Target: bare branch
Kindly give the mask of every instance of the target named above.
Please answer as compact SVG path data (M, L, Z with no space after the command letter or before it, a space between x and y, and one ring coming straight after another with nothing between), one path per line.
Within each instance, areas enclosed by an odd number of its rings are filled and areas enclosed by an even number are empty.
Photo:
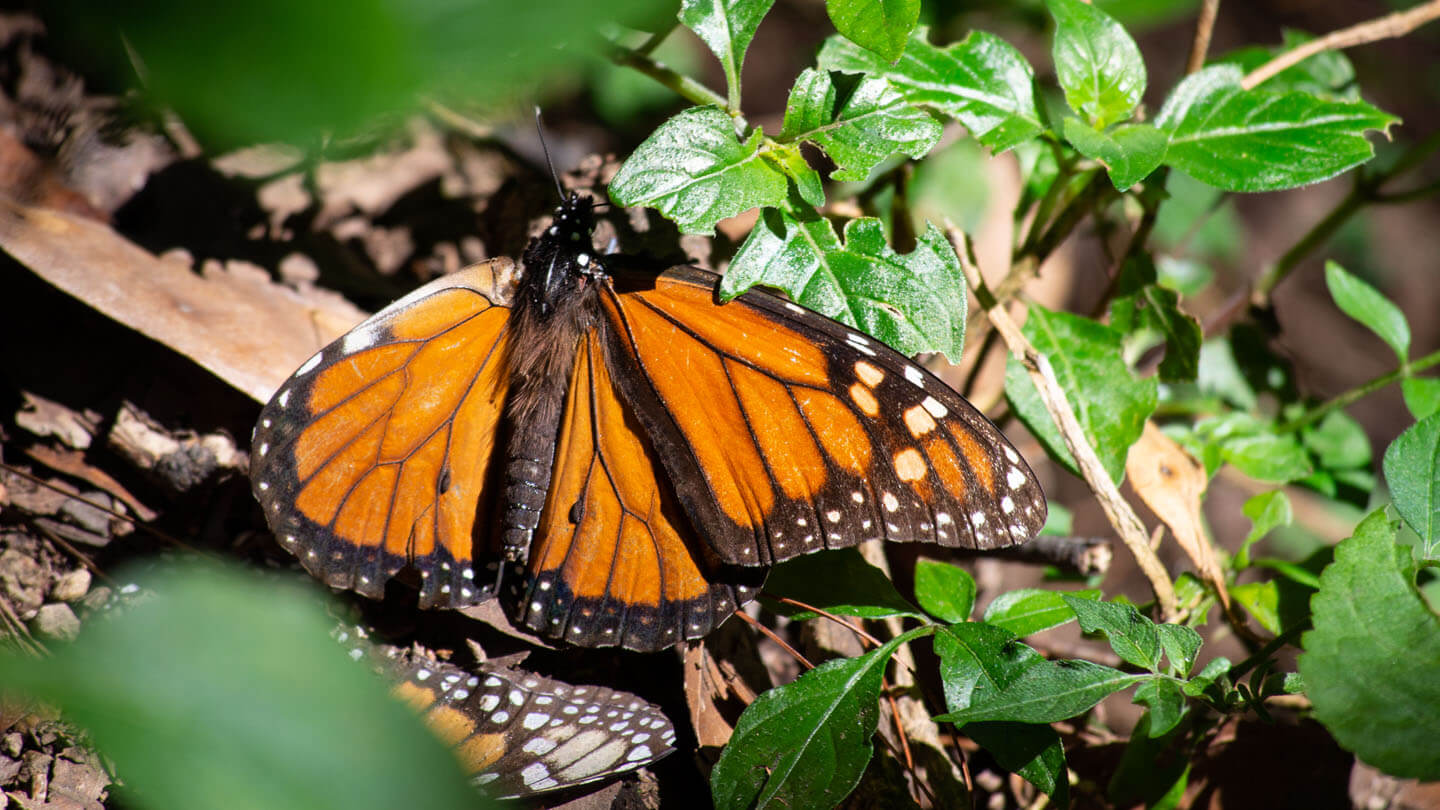
M1191 74L1201 69L1204 65L1214 27L1218 14L1220 0L1203 0L1197 21L1195 35L1187 64L1186 73Z
M1405 35L1422 25L1440 17L1440 0L1431 0L1404 11L1397 12L1330 33L1276 57L1245 76L1241 83L1244 89L1252 89L1268 79L1316 54L1330 50L1336 50Z

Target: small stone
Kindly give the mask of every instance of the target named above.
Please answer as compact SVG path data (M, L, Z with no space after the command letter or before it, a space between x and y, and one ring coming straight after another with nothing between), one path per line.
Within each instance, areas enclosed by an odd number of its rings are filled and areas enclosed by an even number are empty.
M0 752L10 757L14 757L18 758L23 750L23 737L21 733L17 732L13 732L0 739Z
M33 628L37 635L49 639L64 641L70 641L77 637L80 629L80 621L68 604L60 603L45 604L38 610L33 623Z
M74 602L84 597L89 591L92 579L90 571L84 568L79 568L60 576L52 587L50 595L51 599L60 602Z
M81 603L83 607L86 611L90 611L99 610L105 608L110 601L113 595L113 591L110 587L103 585L99 585L90 590L84 597Z

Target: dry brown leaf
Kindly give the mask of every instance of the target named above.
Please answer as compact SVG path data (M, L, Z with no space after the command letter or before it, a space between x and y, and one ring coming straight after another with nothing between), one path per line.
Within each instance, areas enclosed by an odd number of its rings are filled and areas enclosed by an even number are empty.
M1214 587L1223 605L1228 609L1231 604L1221 567L1204 529L1201 511L1202 500L1208 481L1204 467L1151 422L1147 422L1140 440L1130 448L1125 471L1132 486L1144 502L1169 528L1202 577Z
M134 511L138 519L145 522L153 521L159 514L148 508L122 485L107 473L85 462L84 453L72 450L59 450L42 445L35 445L25 451L27 455L36 461L53 469L79 478L108 493L128 506Z
M125 239L106 225L62 213L0 200L0 248L50 283L106 315L187 356L229 384L263 403L293 370L319 349L363 319L365 313L337 298L307 300L294 291L273 282L263 271L231 268L197 274L181 262L159 259Z

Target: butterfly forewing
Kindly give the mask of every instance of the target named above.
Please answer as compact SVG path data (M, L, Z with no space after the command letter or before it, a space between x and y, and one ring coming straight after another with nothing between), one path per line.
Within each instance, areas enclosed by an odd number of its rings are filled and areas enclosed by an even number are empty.
M312 357L285 383L263 410L252 443L252 485L278 539L315 575L329 584L379 598L386 580L408 564L422 575L421 605L469 605L485 598L477 573L473 541L506 388L508 307L512 280L508 261L477 265L423 287L374 316Z
M1033 472L998 430L956 392L914 363L873 339L768 293L753 291L721 306L714 303L715 276L698 268L676 267L647 282L616 271L616 290L603 298L611 360L617 385L658 451L658 460L677 484L677 494L702 535L726 562L759 566L823 548L846 547L871 539L932 542L945 546L985 549L1025 542L1043 526L1047 507Z
M452 746L466 771L492 796L509 798L571 787L628 772L667 756L673 751L674 729L661 710L633 694L597 686L574 686L535 674L484 665L473 674L449 663L421 659L395 665L398 683L393 692L419 712L434 732Z

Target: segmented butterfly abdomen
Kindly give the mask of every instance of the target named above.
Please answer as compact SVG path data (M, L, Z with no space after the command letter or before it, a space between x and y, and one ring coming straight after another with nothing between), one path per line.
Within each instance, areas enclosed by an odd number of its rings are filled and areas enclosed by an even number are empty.
M671 754L675 729L659 708L630 693L596 686L576 686L531 673L482 665L474 674L448 663L426 660L396 662L401 680L392 691L421 713L429 726L455 750L465 768L490 796L508 798L577 786L632 771Z

